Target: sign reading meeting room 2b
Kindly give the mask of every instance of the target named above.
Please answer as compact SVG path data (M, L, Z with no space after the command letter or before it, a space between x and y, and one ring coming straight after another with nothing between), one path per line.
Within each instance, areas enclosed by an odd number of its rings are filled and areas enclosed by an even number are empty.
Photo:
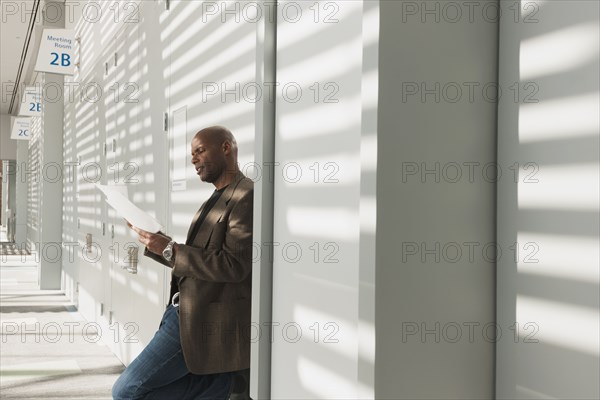
M23 96L23 100L20 107L19 116L33 116L37 117L41 116L42 107L41 94L41 88L38 86L29 86L25 88Z
M73 75L75 71L75 44L74 31L63 29L44 29L41 41L37 60L35 70L40 71L68 75Z

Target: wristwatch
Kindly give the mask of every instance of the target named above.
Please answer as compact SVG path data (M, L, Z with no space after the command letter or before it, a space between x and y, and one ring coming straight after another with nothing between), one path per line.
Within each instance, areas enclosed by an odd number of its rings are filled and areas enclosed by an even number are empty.
M168 261L172 261L173 255L173 246L175 243L175 241L170 241L165 248L162 253L162 256Z

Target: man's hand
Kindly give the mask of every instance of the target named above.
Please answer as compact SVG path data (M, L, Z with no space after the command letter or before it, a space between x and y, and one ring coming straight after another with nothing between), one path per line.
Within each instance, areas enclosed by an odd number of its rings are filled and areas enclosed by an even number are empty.
M127 220L127 226L138 234L138 241L142 244L151 252L162 256L163 251L171 240L171 238L165 235L160 232L156 233L152 233L138 228L131 225Z

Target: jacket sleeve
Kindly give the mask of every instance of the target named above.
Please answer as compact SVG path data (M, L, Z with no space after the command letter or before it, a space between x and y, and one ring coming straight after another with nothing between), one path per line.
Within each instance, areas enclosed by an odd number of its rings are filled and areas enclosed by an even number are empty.
M144 248L144 256L146 256L168 267L173 268L173 262L169 262L160 255L151 252L146 248Z
M146 256L168 267L172 268L173 266L173 262L169 262L162 257L163 256L150 252L145 246L143 255ZM159 231L158 233L171 239L170 237Z
M173 273L178 276L214 282L240 282L247 278L251 271L252 266L253 190L248 190L239 198L233 207L226 222L225 234L222 247L218 248L212 247L202 248L178 244L174 259Z

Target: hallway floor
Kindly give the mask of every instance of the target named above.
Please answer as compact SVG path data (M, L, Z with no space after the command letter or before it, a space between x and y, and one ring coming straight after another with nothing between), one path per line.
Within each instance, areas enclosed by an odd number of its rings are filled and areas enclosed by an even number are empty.
M86 322L61 290L37 290L37 269L34 256L12 256L0 255L0 320L2 328L0 347L0 398L5 399L111 399L111 386L124 368L121 363L95 333L94 325Z

